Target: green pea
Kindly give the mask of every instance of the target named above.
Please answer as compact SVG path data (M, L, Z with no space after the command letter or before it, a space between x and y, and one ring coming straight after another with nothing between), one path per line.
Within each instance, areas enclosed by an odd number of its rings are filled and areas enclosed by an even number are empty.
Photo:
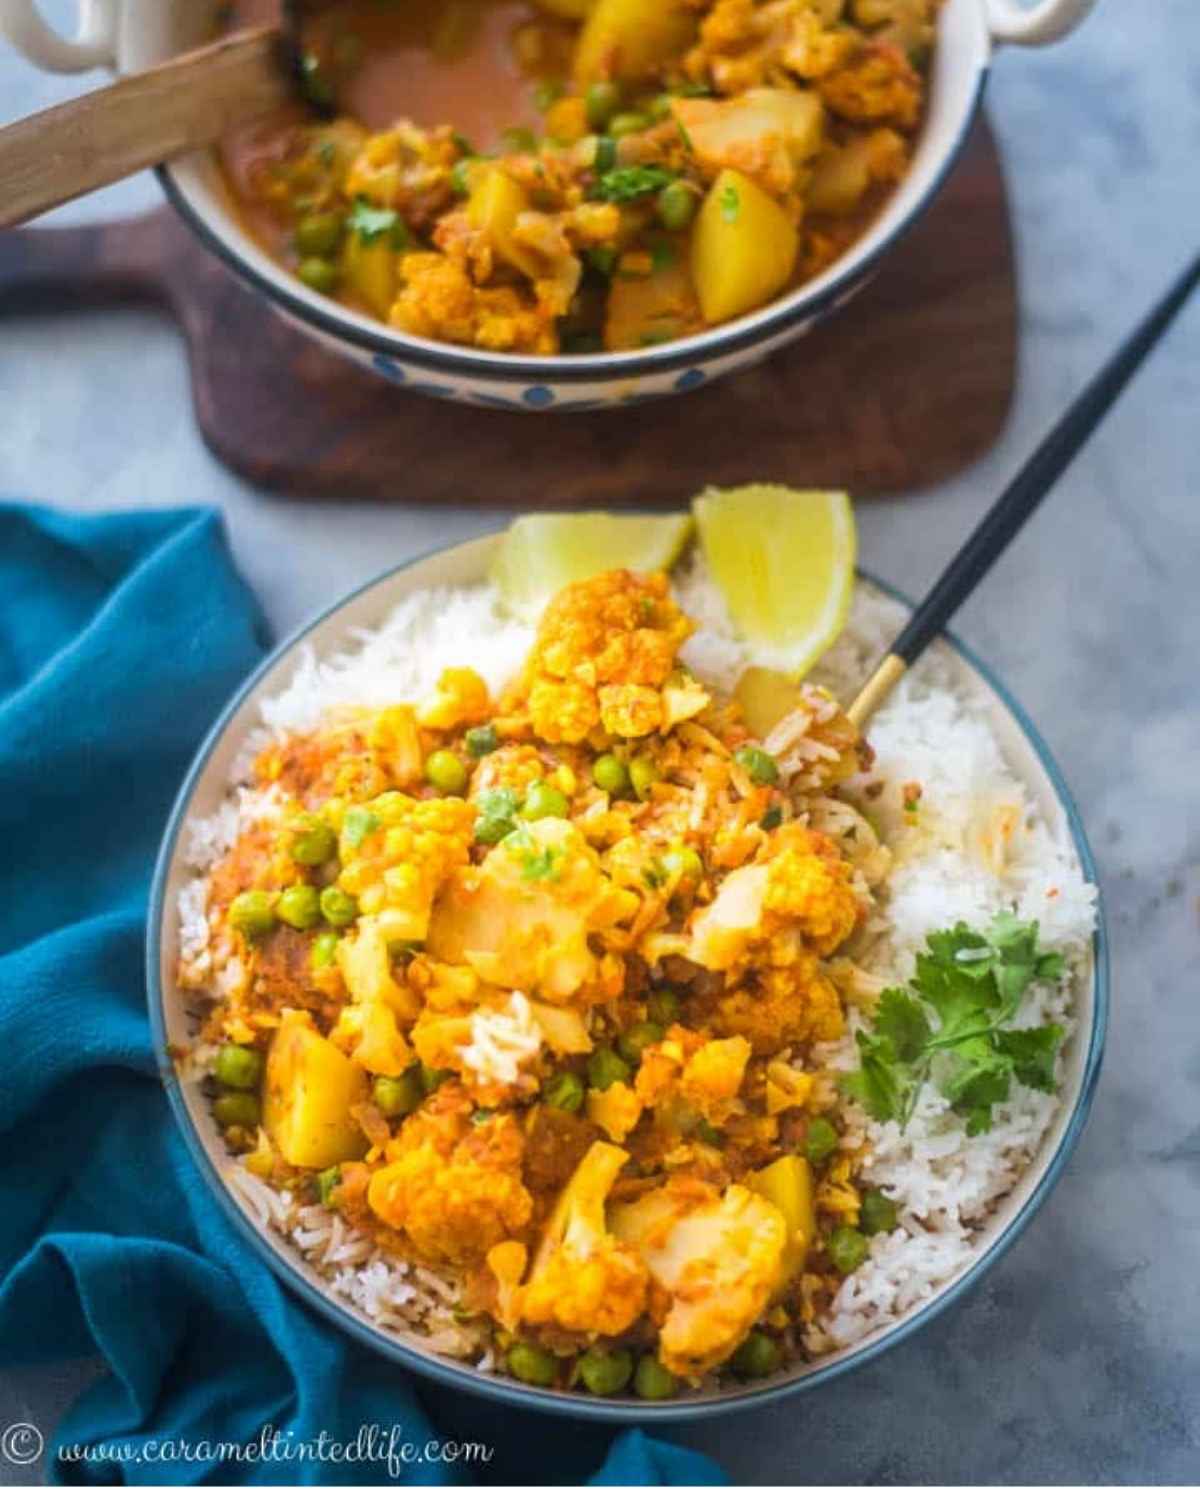
M597 1049L589 1058L587 1066L589 1085L600 1092L617 1082L627 1082L631 1074L630 1066L610 1047L605 1046Z
M760 747L752 745L744 745L735 752L734 759L747 773L756 784L765 785L773 785L779 780L779 768L773 757Z
M334 1165L319 1173L316 1179L316 1183L319 1199L322 1205L329 1207L333 1191L340 1184L342 1175L340 1166Z
M612 795L618 795L628 790L630 784L628 771L625 765L616 755L609 753L597 758L592 767L593 780L600 789Z
M617 1046L621 1055L632 1067L640 1065L643 1050L663 1039L663 1027L651 1021L637 1022L618 1038Z
M276 925L276 896L265 891L251 890L239 894L230 904L228 914L231 925L245 937L252 941L270 933Z
M332 926L336 928L346 927L356 920L359 913L358 903L355 897L337 886L329 885L320 893L320 908L322 916Z
M863 1197L859 1218L860 1229L868 1236L889 1232L895 1229L897 1222L897 1207L895 1202L878 1189L871 1189Z
M422 1096L421 1086L416 1074L411 1069L397 1077L378 1076L374 1079L372 1090L372 1100L382 1115L390 1119L409 1114L420 1104Z
M296 224L294 238L296 248L302 257L328 257L338 249L343 233L343 221L341 215L329 212L315 212L303 216Z
M647 111L654 122L658 123L670 117L673 105L673 96L668 93L663 93L654 97L647 107Z
M311 966L315 969L327 967L335 961L339 938L335 932L323 932L317 936L312 946L310 957Z
M542 1089L542 1098L544 1103L553 1108L572 1113L578 1113L584 1102L585 1090L582 1082L576 1074L569 1072L561 1072L553 1076Z
M779 827L783 821L783 809L777 803L768 808L759 822L760 828L769 832Z
M804 1146L804 1152L809 1162L815 1166L823 1162L836 1151L839 1141L838 1131L824 1116L809 1121Z
M633 1373L634 1361L632 1353L623 1349L602 1350L593 1348L586 1351L578 1360L577 1371L582 1382L591 1393L600 1396L615 1395L627 1385Z
M313 290L328 295L336 289L339 279L337 267L327 259L315 256L310 256L301 260L297 268L297 276L302 282Z
M503 152L511 154L522 154L537 151L537 140L532 130L522 126L514 126L506 129L502 132L500 145Z
M598 81L589 85L584 96L585 109L588 123L593 130L602 131L618 109L621 101L619 88L614 83L607 81Z
M681 179L667 184L660 190L656 202L656 210L659 221L666 230L676 232L686 229L691 223L696 211L697 197L693 190Z
M227 1089L242 1090L251 1090L257 1087L261 1077L263 1062L261 1053L248 1047L228 1042L220 1048L213 1070L216 1081Z
M315 815L305 814L293 821L290 826L292 834L289 851L293 860L297 863L309 867L321 865L329 860L337 853L337 838L329 824Z
M680 846L666 852L662 857L661 863L668 878L678 882L695 883L700 880L704 872L703 863L698 853L689 846Z
M617 139L646 130L652 122L645 114L634 112L623 112L612 117L608 124L608 133L612 138Z
M713 1147L719 1147L721 1143L721 1132L707 1120L701 1119L694 1128L694 1135L703 1142Z
M528 1384L540 1386L548 1386L554 1383L558 1372L558 1361L552 1354L536 1345L522 1342L513 1344L506 1356L508 1370L516 1379Z
M645 800L652 786L659 778L658 768L654 761L648 757L635 757L629 764L629 774L633 789L639 800Z
M467 753L475 759L479 759L495 750L499 742L497 731L494 726L490 724L469 729L465 736L465 746Z
M425 763L425 778L437 790L448 795L460 795L465 790L468 780L468 772L462 761L454 752L444 749L431 752Z
M610 171L617 165L617 149L615 139L610 135L600 135L596 140L592 165L595 172L601 175Z
M747 1337L732 1356L731 1364L735 1372L744 1378L751 1379L763 1378L775 1372L782 1362L782 1355L778 1344L766 1334L756 1330Z
M607 278L611 278L618 260L618 254L615 248L611 246L595 246L586 251L586 255L589 265L601 275Z
M260 1106L257 1096L251 1093L238 1091L219 1094L213 1105L213 1114L216 1121L223 1128L238 1126L249 1129L256 1128L260 1120Z
M308 930L317 924L320 919L320 905L317 891L311 885L297 884L285 889L280 895L277 907L278 918L296 930Z
M417 1075L423 1093L427 1095L434 1093L453 1074L447 1069L435 1069L424 1063L419 1063L417 1067Z
M670 989L662 989L651 992L647 1004L648 1017L651 1021L664 1028L669 1026L678 1018L680 1003L677 996Z
M522 808L522 816L532 822L547 817L565 818L569 811L569 802L565 795L555 787L542 780L536 780L528 788Z
M639 1396L647 1400L666 1400L675 1394L678 1384L676 1377L652 1354L645 1354L639 1359L634 1377L634 1389Z
M869 1243L866 1236L858 1230L842 1223L831 1231L826 1242L826 1248L830 1258L837 1270L843 1274L848 1275L859 1267L867 1257L869 1250Z

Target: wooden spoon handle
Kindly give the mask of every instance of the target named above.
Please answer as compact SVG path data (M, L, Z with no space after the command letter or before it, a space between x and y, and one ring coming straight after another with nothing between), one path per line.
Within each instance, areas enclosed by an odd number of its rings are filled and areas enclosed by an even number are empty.
M243 31L79 98L0 129L0 228L20 224L43 212L138 171L213 142L234 123L267 111L294 97L294 86L283 58L282 36L274 27Z

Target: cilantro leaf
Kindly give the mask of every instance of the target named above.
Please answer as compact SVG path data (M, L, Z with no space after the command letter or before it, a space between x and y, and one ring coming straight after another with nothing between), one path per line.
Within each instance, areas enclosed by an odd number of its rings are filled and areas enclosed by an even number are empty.
M518 853L522 869L522 878L528 881L540 881L557 880L562 875L561 867L565 851L561 846L540 845L525 825L519 826L503 840L505 847Z
M722 218L729 223L736 222L739 216L741 203L740 196L736 187L730 182L722 191L719 197L718 204Z
M916 1062L930 1042L931 1030L927 1015L919 1002L905 990L893 988L884 991L875 1016L876 1035L890 1041L896 1060L908 1063Z
M345 812L342 827L342 837L350 849L357 849L369 835L380 827L380 821L374 813L363 807L352 807Z
M1055 1062L1064 1033L1062 1027L1053 1024L1040 1027L1000 1032L996 1039L996 1045L1011 1061L1015 1075L1022 1084L1045 1093L1056 1093Z
M921 1091L931 1078L952 1109L965 1119L968 1135L982 1134L992 1127L994 1106L1009 1100L1013 1080L1051 1094L1057 1087L1053 1068L1063 1029L1054 1025L1018 1030L1005 1029L1035 979L1058 980L1064 969L1062 955L1038 952L1038 927L1004 912L982 934L963 924L927 935L925 951L918 956L910 986L884 990L875 1014L873 1032L857 1032L861 1067L842 1076L840 1086L878 1121L898 1120L903 1130L915 1111Z
M510 788L494 788L481 793L476 800L479 812L474 825L474 837L479 843L496 844L515 830L518 805L517 794Z
M659 190L673 180L677 174L657 166L634 166L615 167L600 176L594 190L594 196L605 201L616 203L626 202Z
M358 197L346 218L346 231L357 235L363 244L371 244L385 235L389 235L394 248L402 248L408 237L407 226L395 210L375 208L365 197Z

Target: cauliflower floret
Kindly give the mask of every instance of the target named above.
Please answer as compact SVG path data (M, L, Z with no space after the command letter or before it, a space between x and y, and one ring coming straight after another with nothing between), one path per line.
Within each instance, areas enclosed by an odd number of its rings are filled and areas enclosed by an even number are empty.
M755 1055L770 1056L795 1043L837 1040L844 1032L844 1016L837 989L823 973L815 955L800 950L789 967L760 970L752 985L736 989L720 998L713 1018L715 1029L727 1035L745 1037Z
M550 1324L572 1332L614 1336L623 1332L643 1313L649 1274L638 1255L620 1246L605 1226L605 1200L629 1154L604 1142L593 1143L564 1188L542 1232L527 1284L519 1289L513 1307L520 1320L533 1325Z
M841 118L858 123L893 123L910 130L919 121L923 94L921 79L901 49L894 44L881 42L869 46L842 67L820 79L817 87L827 107Z
M670 1300L660 1331L659 1357L669 1370L683 1378L696 1379L731 1356L763 1311L779 1282L788 1232L782 1213L764 1198L741 1185L730 1186L721 1197L711 1185L689 1178L677 1177L633 1203L619 1205L610 1215L615 1234L643 1258L655 1283Z
M589 934L626 918L637 908L637 898L617 889L604 875L596 855L570 821L549 817L528 825L492 850L481 866L456 872L439 898L428 933L428 951L436 958L453 964L468 963L486 982L555 1000L565 1000L596 978L600 966L588 943Z
M546 354L557 352L558 341L553 312L531 304L516 287L476 287L464 266L438 252L418 252L405 255L401 264L404 283L388 319L395 326L418 336L492 349Z
M434 898L451 873L469 863L475 813L472 805L457 797L416 800L393 790L367 804L347 810L342 822L339 851L342 864L339 885L358 899L361 911L378 918L377 926L385 942L422 942L426 939Z
M523 1229L531 1219L533 1202L520 1177L525 1138L514 1116L500 1113L473 1127L459 1109L434 1111L427 1108L406 1120L398 1138L386 1147L387 1164L373 1174L368 1187L368 1206L383 1222L407 1234L418 1254L429 1260L460 1266L479 1265L492 1247Z
M435 692L418 707L417 722L424 728L451 730L463 725L478 724L488 717L491 707L490 697L487 686L479 674L469 668L447 668L439 678Z
M684 1067L680 1082L681 1095L685 1103L699 1112L711 1125L720 1126L729 1118L741 1088L746 1066L751 1056L751 1044L739 1035L726 1039L707 1042L696 1051Z
M396 1012L379 998L343 1007L328 1038L370 1073L393 1077L402 1073L412 1060L412 1052L401 1033Z
M665 574L641 575L619 569L567 586L554 597L544 612L535 643L508 707L527 707L535 734L552 743L579 744L597 731L622 737L642 736L657 730L665 722L660 690L673 670L676 651L692 631L692 624L669 598Z
M804 937L821 954L831 953L850 935L861 914L851 866L841 859L835 842L826 836L795 825L778 838L773 855L764 863L742 867L731 872L720 885L715 900L695 917L687 957L714 972L744 967L754 959L771 961L770 952L757 952L788 933Z
M652 1044L643 1051L635 1084L636 1094L643 1107L654 1108L659 1124L683 1130L702 1117L714 1126L722 1126L736 1111L735 1107L751 1052L750 1044L738 1036L710 1042L683 1027L675 1026L661 1043Z

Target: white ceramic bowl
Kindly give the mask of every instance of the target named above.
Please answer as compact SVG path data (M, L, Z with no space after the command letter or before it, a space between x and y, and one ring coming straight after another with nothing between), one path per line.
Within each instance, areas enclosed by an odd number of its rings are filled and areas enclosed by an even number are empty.
M342 601L277 649L220 715L183 785L165 835L153 883L148 928L147 970L151 1019L160 1069L178 1120L201 1171L222 1204L255 1249L291 1288L347 1332L378 1352L432 1378L475 1394L545 1411L610 1421L678 1421L752 1406L813 1387L850 1370L908 1337L978 1280L1016 1240L1059 1177L1083 1127L1099 1071L1107 1022L1108 982L1104 918L1101 910L1091 963L1079 979L1075 998L1077 1027L1065 1053L1065 1078L1058 1112L1032 1163L981 1234L973 1262L932 1296L885 1329L847 1349L766 1380L720 1394L686 1395L661 1404L538 1391L501 1375L481 1375L454 1359L425 1353L403 1335L387 1333L337 1296L289 1242L262 1227L225 1180L230 1164L199 1080L181 1082L167 1049L188 1043L194 1002L177 986L179 890L190 877L179 852L188 819L212 816L226 795L232 763L248 732L258 724L256 705L262 697L280 693L291 680L303 647L324 655L344 645L354 630L375 628L408 592L432 587L465 585L482 581L498 538L491 535L438 551L387 573ZM958 642L948 637L944 645L964 683L981 694L1002 750L1051 827L1069 834L1088 880L1096 881L1095 867L1080 820L1059 770L1028 718L995 677Z
M433 342L401 333L311 291L271 260L240 227L211 153L173 162L161 172L167 195L202 240L297 327L328 348L410 391L483 405L538 411L571 411L623 404L683 392L752 363L800 337L842 306L870 279L880 259L929 206L957 158L980 105L994 46L998 43L1041 44L1061 36L1081 20L1096 0L1041 0L1027 8L1015 0L945 0L933 75L929 112L911 170L869 232L818 278L752 314L695 336L643 351L550 358L499 354ZM64 72L104 66L123 72L139 71L199 44L212 34L219 0L80 0L79 35L68 41L50 30L37 12L35 0L0 0L0 31L40 66Z

